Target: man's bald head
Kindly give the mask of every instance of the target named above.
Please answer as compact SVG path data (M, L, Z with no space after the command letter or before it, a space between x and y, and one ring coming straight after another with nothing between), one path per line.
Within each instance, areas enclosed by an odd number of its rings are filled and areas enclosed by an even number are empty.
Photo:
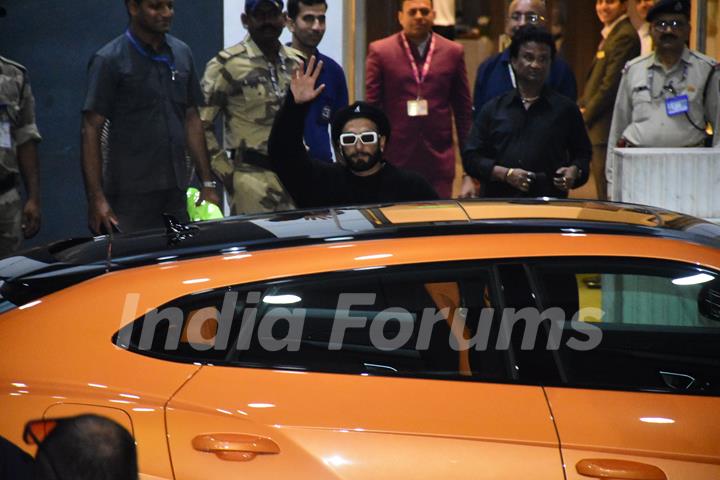
M508 9L508 13L506 21L506 34L510 36L514 35L518 28L524 25L530 24L538 26L546 26L547 22L546 6L544 0L513 0Z

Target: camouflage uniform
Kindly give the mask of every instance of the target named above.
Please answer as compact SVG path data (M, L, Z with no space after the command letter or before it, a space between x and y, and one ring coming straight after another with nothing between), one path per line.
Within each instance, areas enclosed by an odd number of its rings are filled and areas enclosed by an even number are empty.
M16 182L0 192L0 257L4 257L17 249L22 239L22 203L17 183L20 171L16 156L17 147L29 141L40 141L41 138L35 122L34 101L26 69L22 66L0 56L0 184L6 184L16 178Z
M275 116L283 103L293 71L300 64L302 57L298 51L284 46L280 47L278 64L270 64L254 41L248 36L244 41L221 52L208 63L201 84L206 103L200 112L205 130L212 168L221 179L231 196L231 210L233 214L247 214L291 209L295 208L293 201L275 174L267 165L268 140ZM224 117L224 149L220 147L214 133L214 120L221 111ZM223 149L231 151L230 159Z

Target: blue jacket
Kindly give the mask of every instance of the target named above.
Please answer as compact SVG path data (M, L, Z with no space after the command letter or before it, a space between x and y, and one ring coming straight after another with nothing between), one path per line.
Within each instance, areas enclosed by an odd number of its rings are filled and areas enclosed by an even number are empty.
M318 85L325 84L325 89L317 99L312 102L305 121L304 140L310 151L310 157L323 162L332 163L332 154L329 131L329 125L334 114L340 109L348 105L348 90L344 72L341 66L331 58L318 52L316 57L324 62L323 69L318 80Z
M483 106L490 100L513 89L512 81L508 68L510 61L510 52L508 48L501 53L494 55L481 64L477 71L474 93L474 118L478 115ZM567 63L557 55L551 66L550 74L546 83L555 91L575 101L577 100L577 88L575 76Z

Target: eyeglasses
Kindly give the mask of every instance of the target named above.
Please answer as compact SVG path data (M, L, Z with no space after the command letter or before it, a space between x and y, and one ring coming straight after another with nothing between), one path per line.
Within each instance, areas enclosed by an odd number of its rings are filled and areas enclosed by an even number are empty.
M514 21L519 21L524 18L527 23L533 24L537 24L546 19L541 15L533 13L513 12L509 17Z
M669 26L672 31L676 31L684 27L688 24L686 22L679 20L659 20L653 23L655 29L659 31L666 31Z
M368 145L377 144L379 136L377 132L371 131L369 132L364 132L359 134L351 133L344 133L340 135L340 146L352 146L356 144L358 140L364 145Z

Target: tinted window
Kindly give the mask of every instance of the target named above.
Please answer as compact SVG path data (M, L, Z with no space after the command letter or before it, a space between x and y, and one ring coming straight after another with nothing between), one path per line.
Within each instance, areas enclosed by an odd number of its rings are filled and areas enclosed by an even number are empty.
M499 351L494 348L497 332L491 325L496 323L496 289L490 269L476 265L461 264L453 266L423 266L328 274L241 287L187 297L164 306L121 330L115 340L136 352L176 361L209 363L264 368L277 368L365 374L469 378L503 381L513 376L508 348Z
M542 309L557 308L568 318L574 318L599 340L595 347L587 349L593 342L569 322L563 323L563 340L559 350L567 381L570 385L720 395L720 302L718 273L681 264L635 260L600 259L586 262L578 260L539 264L533 268Z

